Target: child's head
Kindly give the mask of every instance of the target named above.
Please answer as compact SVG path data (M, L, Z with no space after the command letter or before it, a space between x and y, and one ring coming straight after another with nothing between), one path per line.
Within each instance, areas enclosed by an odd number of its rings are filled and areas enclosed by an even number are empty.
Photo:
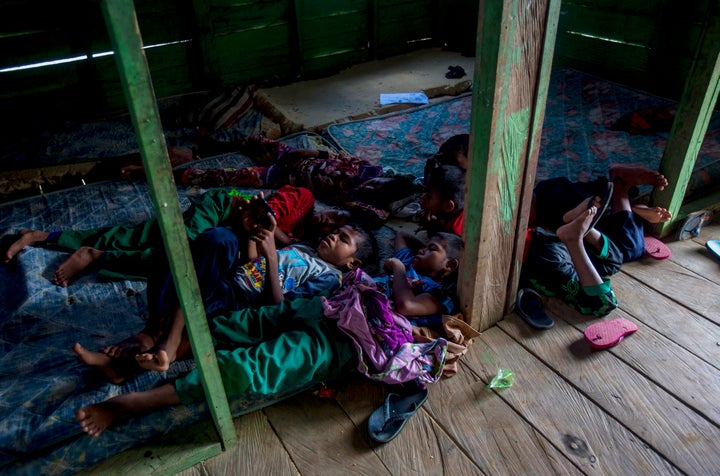
M443 165L454 165L466 170L468 165L469 134L461 134L450 137L440 147L436 157L439 163Z
M315 208L310 218L310 224L317 232L317 236L325 236L333 231L342 227L349 223L351 219L351 213L347 210L336 208L331 208L322 210Z
M439 232L432 235L426 245L417 252L412 261L412 266L419 274L427 276L439 282L447 282L457 271L463 247L462 239L457 235L451 233Z
M376 251L376 247L374 238L372 234L357 224L351 223L343 226L331 233L325 236L320 242L317 247L318 256L323 260L341 270L353 270L371 261Z
M456 166L444 165L439 165L428 172L425 178L426 191L422 197L420 202L426 216L432 215L439 216L456 216L464 209L465 181L465 171Z

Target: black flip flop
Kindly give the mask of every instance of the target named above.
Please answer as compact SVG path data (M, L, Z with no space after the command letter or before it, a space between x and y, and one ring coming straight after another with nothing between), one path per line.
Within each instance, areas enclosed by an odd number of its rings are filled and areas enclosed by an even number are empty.
M517 297L515 311L527 324L536 329L542 330L551 329L554 325L554 321L544 312L544 304L542 296L537 292L529 288L521 288L518 292Z
M413 393L403 396L393 393L388 394L381 407L377 408L370 416L368 422L368 429L370 437L375 441L379 443L387 443L397 436L410 418L422 405L427 400L428 394L427 388L422 388Z
M606 211L609 206L614 190L614 186L612 182L608 182L607 187L605 193L601 198L601 204L591 222L585 235L587 235L591 229L595 227ZM592 207L595 201L594 198L588 201L588 210Z

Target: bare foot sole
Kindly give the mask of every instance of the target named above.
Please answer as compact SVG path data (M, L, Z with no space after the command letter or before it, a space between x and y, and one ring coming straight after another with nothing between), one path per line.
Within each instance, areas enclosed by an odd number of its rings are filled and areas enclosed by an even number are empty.
M572 221L560 227L556 233L559 239L564 243L582 240L585 235L588 231L595 215L597 212L597 208L593 206L579 215Z
M127 376L120 370L119 370L121 366L114 367L118 360L112 358L101 352L90 351L84 348L79 343L75 343L72 348L73 351L81 362L87 365L98 369L104 374L111 383L120 385L127 380Z
M650 185L661 191L669 184L665 176L656 171L643 166L633 165L616 164L610 167L609 174L612 181L620 181L628 187L643 185Z
M650 223L663 223L668 221L672 218L672 214L666 209L661 207L650 207L643 205L632 205L632 211L642 218Z
M116 418L122 414L124 408L111 402L102 402L82 408L76 412L76 417L83 431L89 435L95 437L99 436Z
M112 358L134 357L138 354L147 352L149 350L155 345L155 340L147 334L142 333L138 333L116 344L109 345L103 348L101 352Z
M151 370L163 372L168 370L170 364L174 359L170 358L165 350L159 350L156 354L146 353L137 355L136 358L139 366L147 370Z
M5 263L9 263L16 255L26 247L46 240L51 233L38 230L22 229L19 233L19 238L9 246L3 258Z
M589 197L583 201L574 208L563 215L563 222L567 224L571 222L584 213L590 206L590 200L593 200L592 206L599 208L602 204L602 200L598 195L593 197Z
M71 279L79 273L88 268L91 264L100 259L104 252L87 246L83 246L77 250L66 260L59 266L54 275L54 283L63 287L67 287Z

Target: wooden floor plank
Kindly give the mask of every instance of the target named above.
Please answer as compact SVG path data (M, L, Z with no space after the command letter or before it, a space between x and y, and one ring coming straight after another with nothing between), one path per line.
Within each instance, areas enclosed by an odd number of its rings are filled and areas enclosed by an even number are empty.
M720 260L708 251L705 245L708 240L720 240L720 224L714 223L702 228L699 236L692 239L681 241L674 241L667 243L672 253L670 260L692 271L700 276L704 277L720 285Z
M354 424L334 400L318 398L308 391L264 409L265 414L290 455L300 474L315 475L337 475L340 468L344 474L371 475L391 474L366 442Z
M613 286L621 309L654 330L711 365L720 368L720 330L717 325L689 309L660 294L624 273L619 273L612 278Z
M395 475L408 474L484 474L479 467L448 435L438 424L433 421L425 410L427 403L410 419L397 437L386 444L373 443L368 436L367 421L371 413L382 404L386 394L391 391L399 392L397 388L367 381L356 381L347 384L337 395L338 402L353 421L369 444L391 473ZM431 396L434 394L436 385L430 385L429 391Z
M477 352L469 353L463 357L463 362L484 379L494 375L499 367L513 370L516 376L513 387L500 392L499 396L506 401L559 450L586 474L679 474L679 470L658 453L647 446L632 433L527 351L497 326L484 331L475 345L482 343L490 349L489 354L492 358L481 358ZM551 346L560 344L550 331L546 345Z
M511 315L499 323L500 327L535 355L558 372L589 398L687 474L709 474L720 465L720 454L717 450L720 439L720 428L701 416L691 407L680 402L670 393L659 387L608 350L593 352L582 336L582 332L563 320L556 317L554 328L547 332L537 332L530 339L522 335L527 326L518 316ZM643 348L642 342L651 333L643 329L613 349ZM645 366L666 367L667 363L663 355L644 361ZM718 400L707 402L714 404Z
M488 388L487 384L462 365L460 372L452 378L440 381L430 387L431 394L426 407L434 419L476 462L487 474L581 474L580 470L542 435L519 415L495 392ZM482 349L474 343L470 352L481 354Z
M639 328L637 332L626 339L623 344L607 350L632 365L636 370L649 378L687 404L696 409L716 424L720 424L720 410L715 403L720 400L720 374L719 370L643 324L633 316L626 313L621 309L616 309L606 319L622 317L635 322ZM548 313L556 320L565 319L582 332L588 324L577 321L575 312L553 299L548 305ZM587 344L580 334L578 344L581 349L587 349ZM676 319L671 314L667 319ZM712 333L717 337L717 331Z
M643 259L638 261L627 263L623 265L621 272L629 275L641 282L716 323L720 325L720 296L717 292L717 284L669 260L659 261L655 260Z
M178 476L214 476L256 474L271 474L275 475L292 474L297 474L298 471L287 452L269 424L266 417L262 411L256 411L234 419L234 425L237 437L236 445L217 456L179 473Z

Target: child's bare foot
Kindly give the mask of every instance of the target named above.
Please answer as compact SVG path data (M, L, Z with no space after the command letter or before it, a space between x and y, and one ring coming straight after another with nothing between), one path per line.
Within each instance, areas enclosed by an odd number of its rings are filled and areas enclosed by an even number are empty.
M577 216L574 220L564 225L557 229L556 234L563 243L577 242L582 240L589 229L593 219L597 212L597 208L593 206Z
M610 179L614 181L620 181L627 187L642 185L650 185L659 190L663 190L668 185L668 181L665 176L656 171L643 166L633 165L615 164L611 166L609 171Z
M144 353L151 349L155 344L155 340L150 335L140 332L116 344L112 344L105 347L101 350L102 353L112 358L123 358L136 356L137 354Z
M106 401L79 409L76 413L76 417L83 431L91 436L96 437L100 435L115 419L123 413L123 407L112 402Z
M90 266L94 262L98 260L102 256L104 252L87 246L83 246L77 250L59 266L54 275L54 283L63 287L67 287L71 279L76 275Z
M601 199L598 195L593 197L589 197L583 201L574 208L570 210L563 215L563 223L570 223L585 212L589 208L590 204L590 200L594 201L592 205L598 208L601 206Z
M16 255L26 247L46 240L51 233L38 230L22 229L20 232L20 237L8 247L3 258L5 263L9 263Z
M171 358L165 350L159 350L156 354L146 353L140 354L136 356L136 360L141 367L147 370L153 370L162 372L168 370L170 365L174 360L174 356Z
M644 205L633 205L631 210L642 218L650 223L663 223L668 221L672 218L672 214L666 209L661 207L651 207Z
M73 352L77 355L78 359L85 364L96 368L103 372L110 382L114 384L121 384L128 378L113 367L114 359L101 352L90 351L86 349L79 343L75 343L72 348Z

